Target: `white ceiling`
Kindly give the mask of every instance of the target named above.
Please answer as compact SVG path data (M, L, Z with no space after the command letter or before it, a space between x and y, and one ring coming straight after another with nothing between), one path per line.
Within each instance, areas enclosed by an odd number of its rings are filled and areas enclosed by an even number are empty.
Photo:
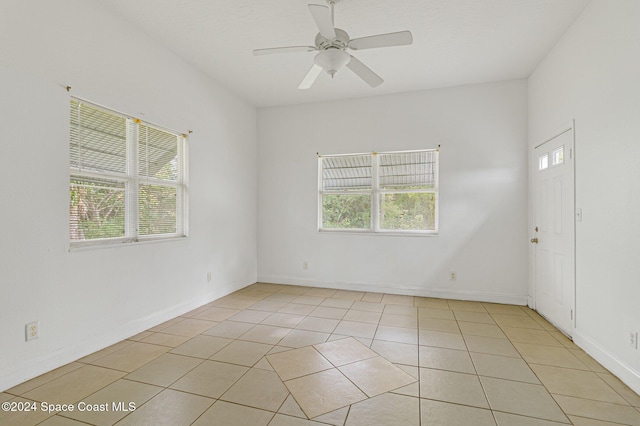
M409 46L364 50L351 53L379 74L385 81L380 87L372 89L345 67L332 79L324 72L309 91L300 91L297 87L313 63L314 52L261 56L252 56L252 49L296 45L313 45L317 29L307 7L307 3L326 4L321 0L97 0L109 9L124 17L185 60L258 107L313 102L522 78L526 78L582 11L589 0L340 0L335 9L335 24L348 32L351 38L405 30L413 32L414 43Z

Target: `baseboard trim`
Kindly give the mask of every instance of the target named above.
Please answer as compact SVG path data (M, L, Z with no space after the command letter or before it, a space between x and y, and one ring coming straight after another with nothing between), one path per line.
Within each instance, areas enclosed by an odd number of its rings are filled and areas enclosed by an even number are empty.
M258 282L291 285L296 285L308 287L316 287L347 290L393 294L463 300L518 305L527 306L527 295L517 295L502 293L444 289L432 288L428 289L404 285L384 285L368 283L343 281L320 281L295 278L280 276L260 276Z
M588 336L582 333L579 329L575 329L573 335L574 342L588 354L606 368L628 386L636 393L640 394L640 373L618 359L613 355Z
M19 384L60 367L139 333L171 319L184 314L205 304L252 284L248 283L220 287L207 295L178 304L150 314L142 318L136 319L96 336L71 346L62 348L15 366L0 374L0 391L6 390Z
M533 298L531 296L527 296L527 306L532 309L535 310L535 306Z

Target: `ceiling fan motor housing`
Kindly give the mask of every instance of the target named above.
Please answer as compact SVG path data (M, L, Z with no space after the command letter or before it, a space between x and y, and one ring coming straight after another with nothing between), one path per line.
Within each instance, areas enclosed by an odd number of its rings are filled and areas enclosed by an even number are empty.
M316 35L315 42L316 47L320 50L332 49L336 49L345 50L348 46L350 40L349 36L347 32L339 28L335 28L336 38L334 39L328 39L323 36L319 33Z
M334 5L343 0L326 0L329 7L316 4L309 4L308 7L319 31L315 38L315 46L289 46L285 47L253 50L254 55L259 55L275 53L318 51L314 59L314 64L298 87L300 89L309 89L323 70L332 77L343 67L347 67L371 87L377 87L384 82L382 78L355 57L347 53L348 49L354 50L407 45L413 42L411 31L405 31L362 37L351 40L346 31L334 27Z

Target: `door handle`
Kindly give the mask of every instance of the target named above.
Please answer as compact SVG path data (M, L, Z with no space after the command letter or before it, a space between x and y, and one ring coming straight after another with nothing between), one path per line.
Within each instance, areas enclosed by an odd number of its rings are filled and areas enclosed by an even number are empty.
M538 244L538 238L533 238L530 240L531 242L532 243Z

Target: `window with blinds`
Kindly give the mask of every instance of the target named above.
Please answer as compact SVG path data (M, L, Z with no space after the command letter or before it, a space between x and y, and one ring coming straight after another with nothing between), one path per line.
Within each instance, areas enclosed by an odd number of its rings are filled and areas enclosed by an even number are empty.
M343 230L347 231L436 234L438 230L438 150L413 151L319 156L319 229L328 231Z
M70 104L70 201L69 238L72 246L92 245L97 243L130 242L148 239L179 237L186 235L185 211L186 207L186 140L185 136L97 106L77 99L71 99Z

